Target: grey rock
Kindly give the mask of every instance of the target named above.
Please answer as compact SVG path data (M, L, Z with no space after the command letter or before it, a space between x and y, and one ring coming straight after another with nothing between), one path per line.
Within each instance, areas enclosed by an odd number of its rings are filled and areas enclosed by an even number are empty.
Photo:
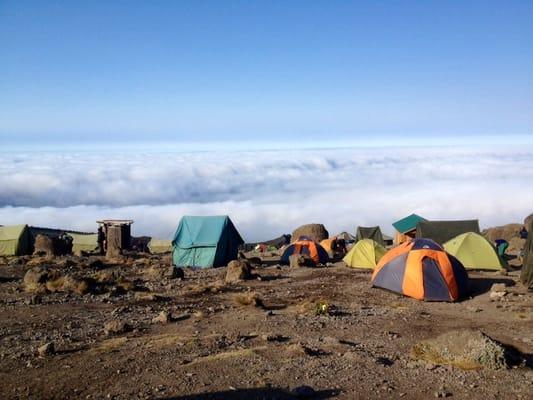
M234 260L229 263L227 267L227 271L225 279L226 283L234 283L251 278L251 269L250 265L247 261L243 260Z
M50 356L54 354L55 354L55 347L53 343L51 342L49 342L39 347L37 351L39 356L42 357Z
M171 317L169 313L166 311L161 311L160 314L152 319L152 323L158 323L165 324L171 321Z
M132 330L132 326L123 321L116 320L112 320L104 325L104 334L108 336L112 335L125 333L130 331Z

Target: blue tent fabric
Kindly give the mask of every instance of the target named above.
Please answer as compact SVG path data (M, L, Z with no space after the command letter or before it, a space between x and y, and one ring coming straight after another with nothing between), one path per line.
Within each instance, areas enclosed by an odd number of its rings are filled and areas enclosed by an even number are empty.
M173 265L181 267L193 267L206 268L217 267L225 265L232 260L236 259L238 254L238 247L244 242L239 233L228 216L184 216L181 220L175 234L172 242L173 252Z

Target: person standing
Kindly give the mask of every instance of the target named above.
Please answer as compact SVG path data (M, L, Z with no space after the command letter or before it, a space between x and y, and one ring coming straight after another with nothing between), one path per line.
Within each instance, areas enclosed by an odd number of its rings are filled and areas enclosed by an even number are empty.
M105 250L106 239L104 230L102 225L101 224L98 228L97 235L97 239L99 254L104 256L106 248Z

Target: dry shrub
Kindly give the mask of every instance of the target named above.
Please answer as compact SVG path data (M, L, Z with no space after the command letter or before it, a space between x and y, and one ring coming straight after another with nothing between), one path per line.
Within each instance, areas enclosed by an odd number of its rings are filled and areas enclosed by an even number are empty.
M183 295L192 297L200 295L207 293L211 293L215 294L221 292L226 286L224 282L220 281L215 281L217 282L209 283L191 284L185 287L184 290Z
M106 271L100 271L98 272L97 272L93 275L95 279L98 283L109 284L115 283L116 275L114 272Z
M53 279L48 280L46 283L46 290L52 293L61 292L71 292L76 293L80 295L86 295L90 290L90 283L85 279L79 279L68 275L63 276L58 276Z
M257 307L261 307L263 306L263 302L261 298L255 293L248 293L244 294L236 294L234 297L234 301L238 304L242 305L247 306L251 305Z
M162 278L165 271L162 267L157 264L152 264L150 267L143 270L143 273L146 274L149 279L160 279Z
M127 291L131 291L135 289L135 284L132 282L120 277L117 282L116 286L121 289L127 292Z
M45 265L50 263L50 259L46 257L36 256L34 256L26 262L26 266L28 267L32 267Z

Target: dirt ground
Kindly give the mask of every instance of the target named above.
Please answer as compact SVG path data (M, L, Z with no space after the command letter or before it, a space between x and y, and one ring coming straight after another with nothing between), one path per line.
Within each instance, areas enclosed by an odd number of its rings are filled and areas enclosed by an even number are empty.
M168 258L143 255L111 263L73 257L66 259L0 259L0 394L3 399L28 398L139 399L280 399L304 397L309 388L293 389L305 385L313 389L313 398L368 399L394 398L421 399L448 397L459 399L533 399L533 371L528 363L498 370L465 370L413 360L411 348L420 341L458 328L474 328L521 351L529 361L533 352L533 296L517 280L518 274L471 273L472 297L457 303L436 303L422 302L370 287L370 273L347 268L341 262L322 268L291 268L278 265L271 259L255 269L253 279L234 284L224 284L225 268L206 270L186 270L184 279L170 277L160 274L167 269ZM77 276L91 276L93 287L84 295L67 290L36 294L25 289L23 279L27 269L37 265L46 265ZM495 283L504 283L508 293L499 300L490 301L490 288ZM38 348L47 343L53 343L54 350L40 356ZM111 321L119 321L117 332L106 332L104 326ZM172 318L166 322L152 321L164 311Z

